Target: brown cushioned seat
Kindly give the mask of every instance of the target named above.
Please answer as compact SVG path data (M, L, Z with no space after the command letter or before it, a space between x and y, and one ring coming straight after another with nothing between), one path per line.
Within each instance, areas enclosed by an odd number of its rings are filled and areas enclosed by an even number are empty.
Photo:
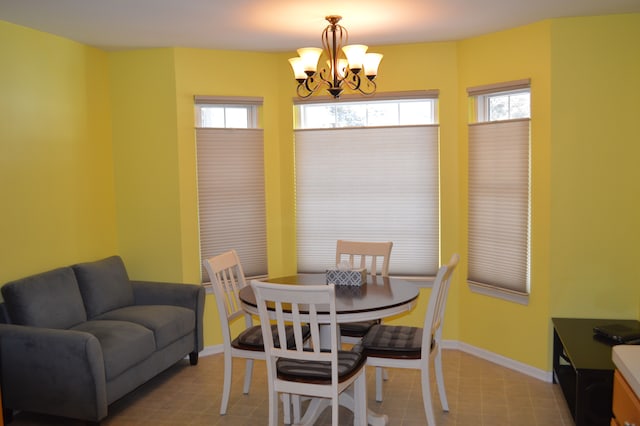
M381 322L378 320L372 320L370 321L342 323L339 324L340 328L340 332L342 336L356 337L363 338L373 326L378 324Z
M322 361L300 360L280 358L276 362L277 375L279 379L309 383L323 384L327 384L331 383L331 362ZM341 382L350 378L359 370L366 360L361 345L356 345L349 351L338 351L338 381Z
M256 351L264 351L264 346L262 333L260 325L256 325L245 330L241 333L232 341L231 345L236 348L240 349ZM285 328L287 347L290 348L294 347L295 341L292 327L286 326ZM274 339L274 346L278 348L280 347L276 323L271 326ZM308 326L302 326L303 340L306 340L310 334L310 330Z
M374 325L364 338L362 344L367 356L386 358L400 358L417 359L421 357L422 339L423 332L422 328L405 326Z

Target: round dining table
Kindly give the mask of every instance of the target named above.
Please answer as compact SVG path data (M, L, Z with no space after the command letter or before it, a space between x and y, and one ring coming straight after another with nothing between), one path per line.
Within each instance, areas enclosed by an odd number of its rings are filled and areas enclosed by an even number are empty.
M367 282L360 286L340 285L335 285L337 323L356 322L380 319L406 312L413 308L419 295L419 287L406 280L395 278L367 275ZM326 274L322 273L318 274L300 273L295 275L262 280L266 282L290 285L311 285L326 284ZM238 294L244 310L252 314L258 315L257 303L251 286L245 286ZM376 426L388 425L388 417L368 410L368 424ZM316 411L312 423L328 405L328 401L321 399L312 400L309 410ZM340 398L340 404L353 411L354 404L352 392L344 391ZM318 321L329 323L328 316L325 320L320 311Z
M415 305L420 289L409 281L402 279L367 275L367 283L360 286L342 285L335 285L337 319L339 323L364 321L384 318L402 313L411 310ZM311 285L326 284L326 275L322 273L316 274L300 273L295 275L262 280L266 282L293 285ZM240 290L239 297L246 311L257 315L258 311L254 293L251 287L247 286Z

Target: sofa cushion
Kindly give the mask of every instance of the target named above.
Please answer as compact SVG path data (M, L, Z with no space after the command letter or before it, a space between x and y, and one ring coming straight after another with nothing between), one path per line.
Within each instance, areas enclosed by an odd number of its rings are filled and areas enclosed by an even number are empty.
M108 258L97 261L83 263L72 266L75 273L86 310L87 316L90 319L105 312L118 308L134 304L134 296L132 286L130 282L123 262L121 258L117 256L113 256Z
M152 331L138 324L124 321L90 320L71 328L74 330L87 332L95 336L100 343L102 349L105 369L105 374L107 381L111 380L138 363L149 357L155 350L155 343Z
M195 318L194 311L183 307L164 305L136 305L113 310L105 313L95 318L97 320L114 320L127 321L139 324L153 331L157 348L161 349L173 342L186 335L193 332L195 325Z
M60 329L65 329L87 320L84 304L72 268L65 267L38 274L10 282L4 285L1 290L11 322L15 324Z

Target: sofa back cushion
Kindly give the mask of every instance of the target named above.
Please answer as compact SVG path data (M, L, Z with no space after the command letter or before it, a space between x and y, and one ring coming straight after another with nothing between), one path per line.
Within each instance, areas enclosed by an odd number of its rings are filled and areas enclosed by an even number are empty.
M60 329L65 329L86 321L87 318L83 302L73 270L69 267L65 267L20 279L5 284L1 289L7 311L13 324Z
M91 319L98 315L111 310L132 305L134 301L133 289L129 279L122 259L118 256L113 256L108 258L97 261L78 264L72 266L76 276L88 318Z

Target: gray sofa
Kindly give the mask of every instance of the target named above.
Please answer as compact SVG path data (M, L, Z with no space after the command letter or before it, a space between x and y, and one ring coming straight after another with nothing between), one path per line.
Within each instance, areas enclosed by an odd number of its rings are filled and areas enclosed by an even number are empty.
M107 416L109 405L188 355L193 366L197 363L198 353L203 347L202 321L205 295L201 285L130 281L121 257L114 256L101 260L60 268L7 283L1 289L4 301L1 306L4 323L0 324L0 368L3 404L6 415L13 410L28 411L98 422Z

